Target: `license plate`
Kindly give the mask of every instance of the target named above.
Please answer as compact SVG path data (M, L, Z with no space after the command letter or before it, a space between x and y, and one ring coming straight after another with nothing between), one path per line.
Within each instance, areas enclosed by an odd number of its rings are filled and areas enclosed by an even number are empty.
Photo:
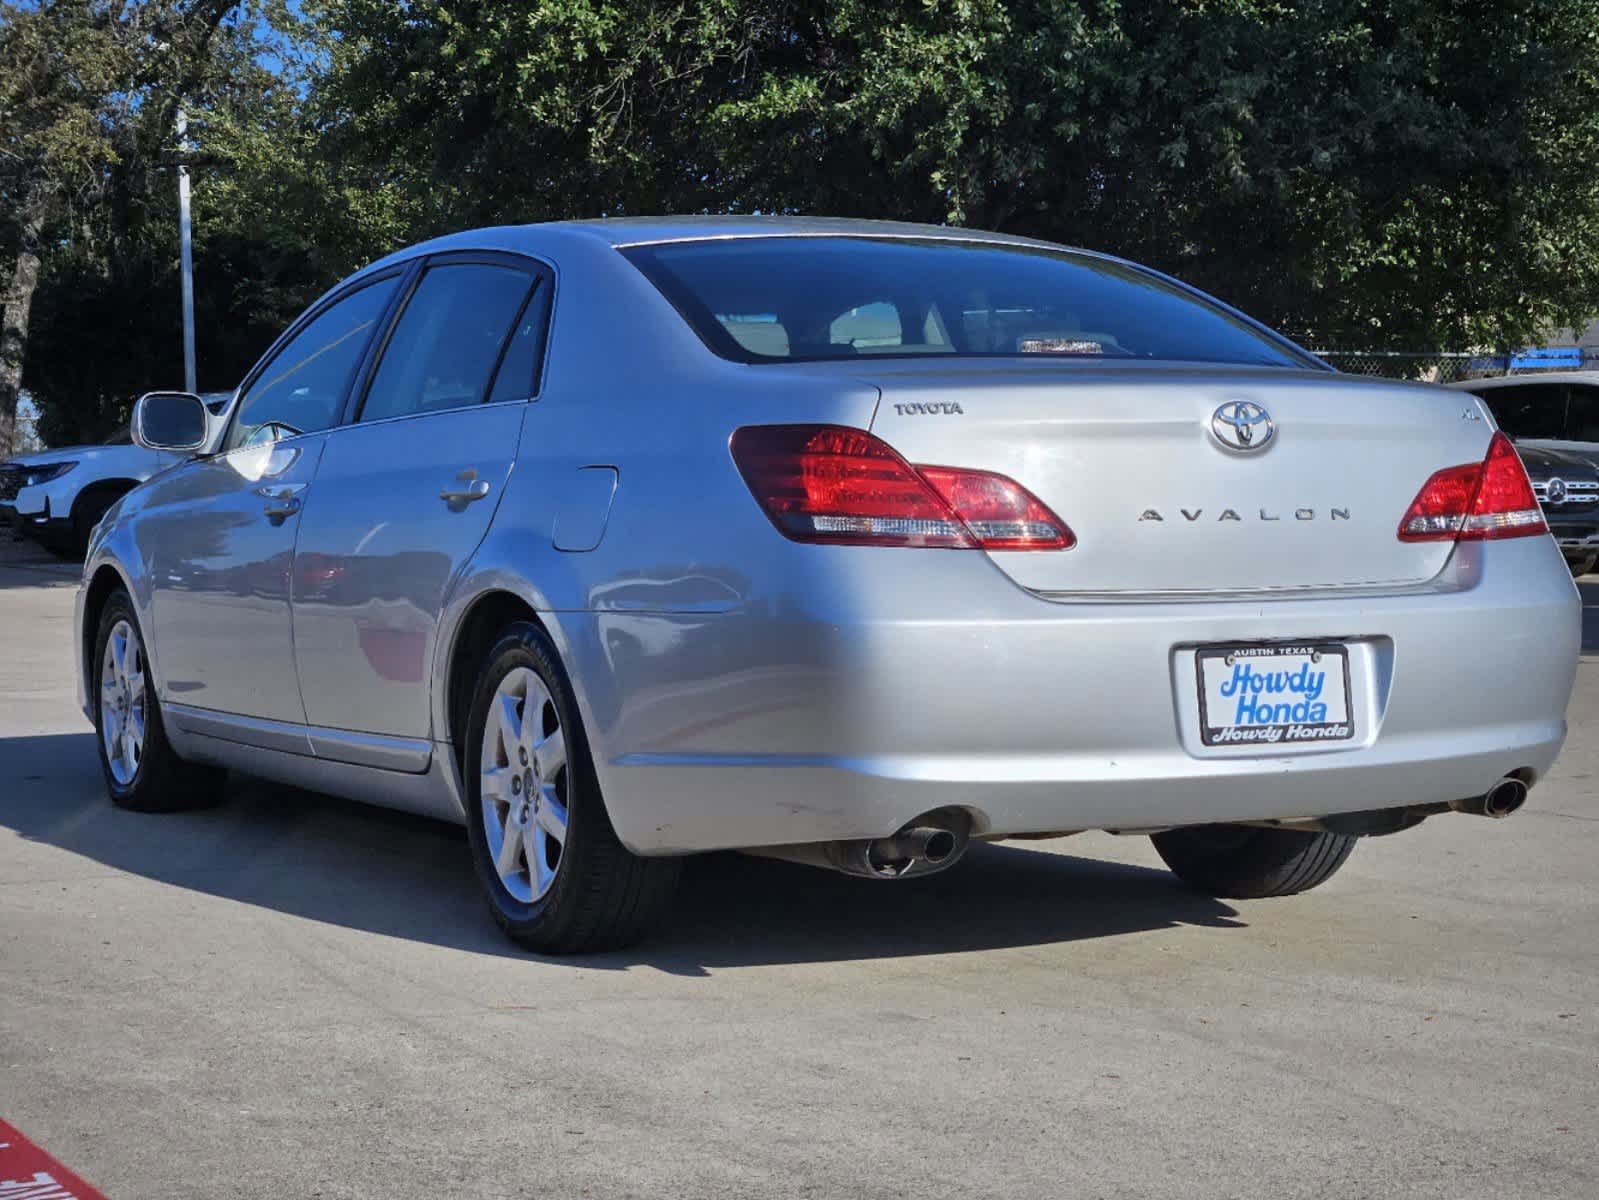
M1196 650L1201 738L1205 746L1273 745L1344 741L1353 738L1347 648L1338 644L1270 645L1209 646Z

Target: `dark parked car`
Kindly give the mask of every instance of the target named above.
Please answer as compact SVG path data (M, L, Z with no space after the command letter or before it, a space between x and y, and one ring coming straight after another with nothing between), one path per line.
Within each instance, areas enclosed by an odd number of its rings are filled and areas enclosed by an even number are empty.
M1475 394L1487 404L1500 428L1522 449L1530 445L1575 455L1599 467L1599 371L1568 371L1468 380L1448 386Z
M1574 454L1522 442L1518 448L1551 531L1559 544L1573 575L1580 576L1592 570L1599 561L1599 471L1587 460Z

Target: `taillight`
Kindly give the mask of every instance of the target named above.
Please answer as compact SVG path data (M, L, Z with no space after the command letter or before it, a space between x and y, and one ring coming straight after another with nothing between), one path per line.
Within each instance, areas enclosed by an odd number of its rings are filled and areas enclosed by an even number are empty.
M993 473L945 467L913 467L883 441L864 431L832 425L748 426L735 431L730 446L734 460L750 490L779 531L794 540L807 542L973 549L1067 549L1076 542L1067 525L1015 481Z
M1524 467L1510 440L1496 431L1483 462L1450 467L1434 473L1423 486L1400 523L1398 535L1401 541L1465 541L1516 537L1545 533L1547 526Z

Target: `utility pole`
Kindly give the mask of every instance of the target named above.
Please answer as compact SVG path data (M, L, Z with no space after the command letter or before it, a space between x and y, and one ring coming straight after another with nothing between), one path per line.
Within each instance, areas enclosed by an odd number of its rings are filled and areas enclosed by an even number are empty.
M182 310L185 389L192 393L197 392L197 381L193 291L193 275L190 203L190 182L186 158L189 149L186 114L181 108L177 113L177 131L180 153L178 172Z

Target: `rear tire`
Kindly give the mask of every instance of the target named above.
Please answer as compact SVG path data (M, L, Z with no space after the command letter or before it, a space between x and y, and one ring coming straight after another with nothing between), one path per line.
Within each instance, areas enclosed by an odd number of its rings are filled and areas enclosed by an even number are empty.
M1188 885L1218 897L1248 899L1296 894L1321 885L1341 867L1358 841L1355 835L1227 825L1211 825L1175 829L1152 835L1154 847L1171 870Z
M510 937L528 949L545 954L574 954L621 948L641 940L663 923L680 873L680 859L637 857L620 843L603 802L577 706L552 642L542 629L529 621L510 624L487 654L476 685L466 726L465 783L468 831L475 871L495 920Z
M224 772L184 761L176 754L166 737L154 682L149 675L143 636L128 593L120 587L109 596L99 618L88 680L99 760L109 795L116 806L139 812L173 812L217 804L223 794Z

